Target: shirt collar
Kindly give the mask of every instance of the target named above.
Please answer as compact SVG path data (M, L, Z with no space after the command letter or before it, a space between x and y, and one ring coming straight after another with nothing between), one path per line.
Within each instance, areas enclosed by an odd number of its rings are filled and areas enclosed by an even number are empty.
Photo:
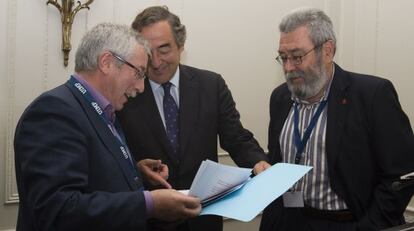
M115 119L115 112L114 107L110 104L109 100L105 98L102 94L91 85L83 78L78 74L73 74L72 76L83 85L86 89L96 101L98 104L100 108L102 108L107 119L114 123Z
M176 71L173 76L169 81L170 82L178 89L179 89L179 81L180 77L179 66L178 66ZM149 81L152 88L153 89L158 89L160 86L161 88L161 84L159 84L155 82L150 79Z

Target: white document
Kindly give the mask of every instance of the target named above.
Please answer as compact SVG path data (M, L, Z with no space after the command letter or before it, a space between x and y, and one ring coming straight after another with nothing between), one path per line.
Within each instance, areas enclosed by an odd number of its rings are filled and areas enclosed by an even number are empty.
M241 168L219 164L210 160L206 160L202 162L189 190L188 195L198 197L201 201L204 206L210 203L216 199L218 199L238 189L251 178L250 177L252 169L245 168Z
M414 179L414 172L412 172L407 174L406 174L400 177L401 180L405 180Z

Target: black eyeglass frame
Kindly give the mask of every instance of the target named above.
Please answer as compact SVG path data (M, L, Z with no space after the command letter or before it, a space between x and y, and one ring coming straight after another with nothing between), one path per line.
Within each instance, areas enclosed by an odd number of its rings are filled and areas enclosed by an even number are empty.
M115 53L111 51L109 51L113 57L114 57L121 62L127 65L135 70L135 76L137 80L145 80L147 77L145 73L135 66L121 57Z
M316 46L306 52L302 55L297 56L297 55L283 57L279 54L275 59L279 64L283 66L287 64L288 61L290 61L292 65L296 66L301 65L303 61L303 57L304 57L313 51L322 47L325 42L324 42Z

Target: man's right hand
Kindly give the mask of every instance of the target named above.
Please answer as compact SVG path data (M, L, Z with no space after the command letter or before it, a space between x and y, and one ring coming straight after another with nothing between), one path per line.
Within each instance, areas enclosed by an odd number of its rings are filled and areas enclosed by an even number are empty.
M158 190L150 191L153 201L154 210L153 213L153 217L161 220L170 221L175 221L192 217L199 215L201 208L200 200L197 198L188 196L181 193L175 190L171 189L162 189Z

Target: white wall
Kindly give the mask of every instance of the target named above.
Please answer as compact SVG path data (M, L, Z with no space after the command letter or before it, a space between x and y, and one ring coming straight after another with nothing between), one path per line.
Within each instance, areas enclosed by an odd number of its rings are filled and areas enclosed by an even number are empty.
M342 67L355 71L382 76L391 80L398 91L401 103L413 125L414 117L414 108L412 88L414 81L411 68L414 52L414 28L409 17L414 6L414 1L408 0L387 1L383 0L294 0L290 1L274 0L253 1L249 0L166 0L162 1L148 0L95 0L91 5L91 11L81 10L75 18L72 33L72 49L68 67L64 68L61 47L61 29L59 12L52 5L46 6L46 0L2 0L0 6L0 180L0 229L13 229L16 221L17 207L17 192L14 181L12 139L15 126L20 115L29 102L42 92L64 82L73 69L73 56L79 40L85 31L100 22L107 21L130 24L137 13L149 5L168 5L171 10L180 16L188 31L188 39L186 43L183 63L212 70L221 73L227 82L237 103L244 125L254 133L262 146L266 149L267 141L268 109L269 96L273 88L284 81L280 68L274 60L278 46L278 35L277 25L283 15L292 9L301 6L312 6L324 9L333 19L338 38L338 48L336 60ZM252 225L257 228L257 222ZM226 227L233 227L232 223Z

